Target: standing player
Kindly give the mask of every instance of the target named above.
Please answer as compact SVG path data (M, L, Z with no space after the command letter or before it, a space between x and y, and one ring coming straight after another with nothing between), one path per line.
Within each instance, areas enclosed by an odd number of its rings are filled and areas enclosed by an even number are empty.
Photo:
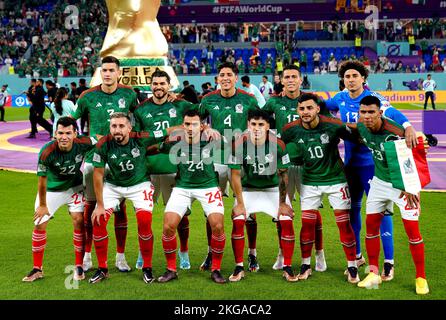
M295 65L286 65L281 76L281 81L283 85L283 95L274 96L269 99L263 109L274 117L275 121L275 127L278 137L281 137L283 127L287 124L296 120L300 117L297 112L298 99L303 92L300 89L302 82L301 74L299 68ZM315 270L323 272L327 269L323 248L322 219L319 210L316 210L317 219L316 224L316 239L315 243L316 251L316 263ZM301 174L301 167L296 165L290 165L288 169L288 197L294 201L296 189L300 194ZM278 270L283 268L283 257L280 247L279 252L275 263L272 268ZM279 235L280 233L280 224L277 224Z
M287 168L289 161L289 157L285 150L285 144L270 131L269 114L262 110L254 110L248 112L248 131L235 141L235 154L233 164L230 164L232 186L236 199L232 213L233 226L232 233L232 245L234 253L236 266L234 272L228 279L232 282L240 281L244 276L243 257L245 241L244 234L244 225L247 217L258 212L265 212L281 225L281 232L279 240L283 249L284 262L283 275L287 281L295 281L299 280L294 274L291 265L295 242L293 220L294 213L287 195ZM242 167L244 172L243 179L241 173Z
M340 233L340 238L347 260L347 274L349 283L358 283L359 279L355 255L355 240L349 217L350 203L350 197L342 162L338 150L339 138L349 136L346 127L340 120L320 115L320 102L317 95L306 93L299 97L298 111L300 119L288 124L283 128L282 139L287 145L290 155L299 157L303 163L301 194L302 226L300 235L302 258L301 270L298 276L300 280L306 280L311 274L311 253L313 244L315 240L315 226L317 217L316 212L320 206L323 195L327 193L331 207L333 207L337 225Z
M414 195L392 187L387 160L383 144L387 141L404 138L404 128L393 121L381 117L383 113L380 109L380 102L378 98L369 95L360 101L360 123L358 123L358 130L363 142L371 149L375 166L374 176L371 182L366 207L367 216L366 221L367 234L366 239L366 246L370 269L368 276L362 281L358 283L359 287L369 288L380 284L382 280L379 274L379 268L378 264L380 247L379 238L379 228L388 204L396 203L400 210L404 227L408 236L410 249L416 269L416 294L428 294L429 290L425 275L424 246L423 240L419 230L419 217L421 209L418 195Z
M96 283L108 277L108 267L107 263L108 243L107 223L115 208L126 199L131 200L135 209L138 227L138 234L140 250L143 258L143 280L147 283L153 282L152 268L153 236L151 227L153 204L153 187L148 180L146 162L145 158L147 147L156 142L154 138L161 138L166 135L166 130L159 130L152 133L143 132L139 133L131 132L132 128L130 119L125 113L117 112L110 116L110 134L101 138L96 145L93 158L94 172L94 188L97 201L97 205L92 215L93 229L93 238L98 261L98 270L88 282ZM105 175L105 167L107 163L110 171Z
M193 104L184 100L177 100L173 102L168 102L168 93L170 86L170 76L165 72L157 69L152 75L151 87L153 92L153 97L142 102L134 111L135 126L134 131L155 131L164 129L182 124L184 112L197 107ZM154 186L155 190L154 200L158 199L158 195L162 193L164 203L168 203L175 181L175 177L177 170L176 166L170 162L167 154L162 153L147 157L147 162L150 174L150 179ZM189 223L187 215L185 215L178 226L178 230L181 246L178 253L180 260L180 268L189 270L190 266L188 251ZM138 256L137 269L142 264L142 260Z
M74 280L81 280L85 278L84 271L82 267L84 244L84 230L83 213L84 201L81 166L85 155L93 147L88 137L77 138L77 126L74 118L62 117L58 120L54 140L43 146L39 154L38 167L38 194L36 198L34 221L35 226L32 237L33 269L22 281L31 282L44 276L42 267L44 252L46 244L46 230L49 220L62 205L67 204L74 225L73 240L75 252L75 267Z
M349 61L342 64L339 69L339 77L343 80L346 90L340 92L330 99L326 101L327 109L335 111L339 111L342 122L357 122L359 117L359 103L361 99L367 96L374 96L378 97L381 103L380 107L385 117L392 119L407 129L405 132L407 142L409 147L416 146L416 133L408 120L402 113L390 106L389 102L385 98L378 94L365 89L363 86L367 79L368 71L366 67L359 61ZM350 212L351 218L351 223L355 233L356 243L356 256L358 267L365 264L365 260L361 253L360 241L361 219L361 207L364 191L367 195L370 187L369 182L373 178L374 168L372 156L368 148L355 142L345 141L345 170L351 193L352 204L352 208ZM393 279L394 272L393 241L393 226L391 216L392 212L387 212L381 224L381 238L385 257L382 278L385 282Z
M89 119L89 133L92 140L97 141L102 137L110 133L110 116L116 112L124 112L126 115L129 111L133 111L137 104L137 98L136 94L131 87L125 86L118 84L118 79L121 73L119 68L120 64L119 60L111 56L107 56L102 59L101 72L102 84L85 91L82 93L77 102L75 111L72 115L76 120L88 113ZM92 231L91 216L96 204L95 194L93 188L93 175L92 152L86 158L84 169L84 179L86 202L84 212L84 218L86 233L84 264L84 270L87 271L92 267L91 252L92 240ZM131 270L126 261L124 252L127 234L127 219L125 207L125 201L120 206L120 210L116 213L114 222L117 245L116 266L120 271L125 272Z
M208 117L211 128L217 130L227 141L231 145L232 140L242 133L246 129L248 111L258 108L257 100L253 96L242 90L236 88L238 69L233 63L225 62L218 67L218 73L217 80L221 88L206 95L202 100L200 107L200 113L202 117ZM227 164L228 162L229 150L223 152L223 147L220 152L216 152L215 159L215 168L218 173L219 186L223 194L226 194L227 183L229 182L230 171ZM257 226L256 221L249 219L246 224L250 251L248 257L250 261L250 270L255 271L259 268L256 257L256 240ZM207 222L208 254L205 260L199 268L203 270L208 270L211 262L211 228Z
M211 229L211 278L214 282L222 284L226 282L220 271L221 263L225 244L224 223L224 210L222 194L218 186L218 178L214 167L213 158L216 147L221 142L209 144L201 138L204 126L197 110L185 111L181 136L170 137L169 141L161 145L161 151L168 152L170 157L178 166L176 186L173 188L171 196L165 208L162 243L167 262L167 270L164 275L158 278L158 282L167 282L177 278L176 265L176 252L177 247L176 232L179 223L195 199L201 203Z

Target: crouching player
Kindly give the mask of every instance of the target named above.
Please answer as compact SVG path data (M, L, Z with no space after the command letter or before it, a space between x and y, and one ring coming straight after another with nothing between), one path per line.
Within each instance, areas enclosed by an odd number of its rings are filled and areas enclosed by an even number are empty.
M43 277L43 259L46 242L46 230L49 220L62 205L67 204L73 223L73 241L75 252L75 265L74 280L81 280L85 278L82 266L84 251L84 228L83 213L85 200L83 192L81 167L85 154L94 147L88 137L77 137L77 125L74 119L67 117L62 117L58 120L54 140L43 146L39 155L37 175L39 176L38 183L38 193L35 204L34 222L35 226L32 237L33 269L22 281L31 282Z
M92 215L93 231L93 239L98 261L98 270L88 282L96 283L108 277L107 255L108 251L108 235L106 227L111 215L121 202L127 199L132 201L135 210L138 227L139 248L143 258L143 279L145 283L151 283L154 279L152 273L153 236L151 226L152 221L153 199L154 188L148 180L145 156L149 145L156 143L156 138L163 138L172 128L160 131L135 133L131 132L132 128L129 117L124 113L117 112L110 116L110 134L101 138L96 145L95 152L93 156L94 174L93 173L94 188L97 201L97 205ZM107 163L110 169L104 180L104 173Z
M293 272L291 264L295 241L293 223L294 213L287 195L287 167L289 163L289 157L285 150L285 144L270 131L269 114L262 110L253 110L248 112L248 131L235 141L233 163L229 165L231 169L231 178L233 190L236 197L235 205L232 211L233 228L232 233L232 245L234 253L236 266L234 272L228 279L232 282L240 281L244 276L243 255L245 242L244 233L244 227L247 217L258 212L264 212L271 216L274 220L278 220L281 226L280 242L284 258L283 275L287 281L297 281L298 279ZM242 179L241 175L242 168L244 173Z
M312 247L315 240L315 226L317 219L317 212L321 204L322 196L327 193L331 206L333 207L337 225L340 233L340 238L347 260L347 274L349 283L355 283L359 282L355 253L355 237L350 222L349 213L351 202L347 183L338 149L338 145L341 137L345 138L349 137L346 126L340 120L319 115L320 109L320 102L318 96L307 93L300 96L297 109L300 119L285 125L282 131L282 138L286 144L291 158L298 157L303 163L301 194L302 226L300 236L302 259L299 280L306 280L311 274L311 257Z
M416 269L416 294L427 294L429 290L425 275L424 246L423 240L419 230L419 225L418 221L420 213L419 195L414 195L392 187L387 160L383 144L387 141L403 138L405 133L403 127L388 119L383 119L379 99L372 96L367 96L360 101L360 121L358 125L358 130L364 144L372 151L375 168L375 173L372 180L366 206L366 247L369 263L370 272L364 280L358 283L359 287L369 288L380 284L382 280L379 274L378 259L379 261L380 248L379 231L386 208L390 202L396 203L400 210L405 230L408 236L410 249Z
M214 149L220 145L220 140L210 144L201 139L204 126L197 110L189 110L184 113L183 126L185 130L180 130L179 134L171 135L168 141L160 146L160 152L168 152L172 163L176 163L178 167L176 183L165 209L162 242L167 264L167 271L157 280L162 283L177 279L176 253L177 245L176 232L178 225L194 199L200 202L211 228L211 260L211 279L215 282L221 284L226 282L220 271L221 263L225 244L224 223L224 208L221 191L218 186L218 178L214 168L213 157Z

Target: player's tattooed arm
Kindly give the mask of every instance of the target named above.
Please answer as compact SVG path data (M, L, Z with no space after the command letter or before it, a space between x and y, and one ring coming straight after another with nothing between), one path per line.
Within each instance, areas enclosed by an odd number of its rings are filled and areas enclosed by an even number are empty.
M288 170L286 169L278 169L279 185L279 210L278 214L281 215L286 215L291 217L292 219L294 216L294 212L292 208L286 202L287 195L288 177Z
M244 204L242 193L241 173L241 169L231 169L231 184L237 201L237 205L233 207L232 214L232 218L233 218L240 215L245 215L245 219L246 217L246 210Z
M39 206L37 208L35 212L33 220L36 221L37 219L37 224L40 224L40 222L45 215L49 215L49 211L47 207L46 200L47 178L46 176L39 176L38 183L38 184Z
M97 204L95 210L94 210L91 218L94 225L96 220L99 226L100 224L101 218L103 215L105 219L106 212L104 207L103 196L103 185L104 175L105 169L103 168L95 167L94 170L93 177L93 181L94 189L96 197Z

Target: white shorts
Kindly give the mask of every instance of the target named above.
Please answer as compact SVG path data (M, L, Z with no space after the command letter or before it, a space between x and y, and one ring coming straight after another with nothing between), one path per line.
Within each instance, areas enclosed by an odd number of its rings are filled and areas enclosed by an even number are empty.
M340 184L324 186L316 186L306 185L302 184L301 189L300 198L301 196L301 210L318 210L321 204L322 198L324 194L327 194L330 204L334 210L349 210L351 207L351 200L349 192L347 183L340 183Z
M247 216L251 215L256 213L263 212L267 214L277 221L278 220L279 202L279 190L278 186L273 188L264 189L244 188L242 194L245 206ZM287 195L286 203L292 206ZM234 206L238 203L235 199Z
M222 198L222 194L219 188L217 187L202 189L190 189L180 188L174 187L170 198L165 208L165 212L172 212L176 213L182 217L186 214L187 209L191 210L191 205L194 199L198 200L201 204L204 211L206 217L213 213L217 213L224 214L224 206Z
M288 187L287 191L289 196L294 200L295 198L295 194L296 190L300 195L301 188L302 174L302 166L297 166L293 165L288 167Z
M96 196L94 190L93 176L94 172L94 168L93 164L88 162L84 162L83 173L83 182L85 193L86 202L87 201L96 201ZM108 164L106 164L104 173L104 177L109 171L109 167Z
M217 173L218 173L219 187L223 194L228 195L228 182L230 182L231 174L231 169L226 164L222 164L214 163L214 168Z
M158 199L160 194L162 195L164 204L166 204L171 196L172 190L176 183L175 178L176 177L176 173L171 173L173 174L154 174L150 175L151 182L153 185L155 189L154 200L156 203Z
M399 208L403 219L407 220L418 221L420 213L420 208L412 209L407 209L407 201L403 198L399 198L401 190L394 188L391 183L386 182L374 176L370 184L370 188L366 204L366 213L368 214L379 213L383 212L394 202Z
M115 210L119 207L120 203L125 199L131 200L135 209L143 209L152 212L153 210L153 201L154 187L150 182L146 181L131 187L124 187L116 186L106 182L103 189L103 195L104 207L106 210L112 208Z
M65 191L47 191L46 196L46 202L49 213L49 216L45 215L41 220L39 224L41 224L49 220L61 206L67 204L69 213L79 212L83 214L85 201L83 187L84 186L80 185L69 189ZM39 195L37 194L35 202L35 210L37 209L40 203L39 199ZM34 224L37 225L37 219Z

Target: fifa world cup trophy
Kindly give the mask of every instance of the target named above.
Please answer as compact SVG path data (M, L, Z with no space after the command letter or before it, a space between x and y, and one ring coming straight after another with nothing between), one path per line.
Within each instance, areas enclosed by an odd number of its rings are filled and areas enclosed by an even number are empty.
M137 88L144 92L150 93L150 75L158 68L167 72L171 78L172 89L174 90L179 87L179 83L172 67L168 65L168 45L156 18L160 7L161 0L106 0L109 17L108 29L103 44L100 54L101 58L110 55L119 59L121 64L122 75L119 80L119 83ZM100 73L97 69L91 82L92 87L101 83Z

